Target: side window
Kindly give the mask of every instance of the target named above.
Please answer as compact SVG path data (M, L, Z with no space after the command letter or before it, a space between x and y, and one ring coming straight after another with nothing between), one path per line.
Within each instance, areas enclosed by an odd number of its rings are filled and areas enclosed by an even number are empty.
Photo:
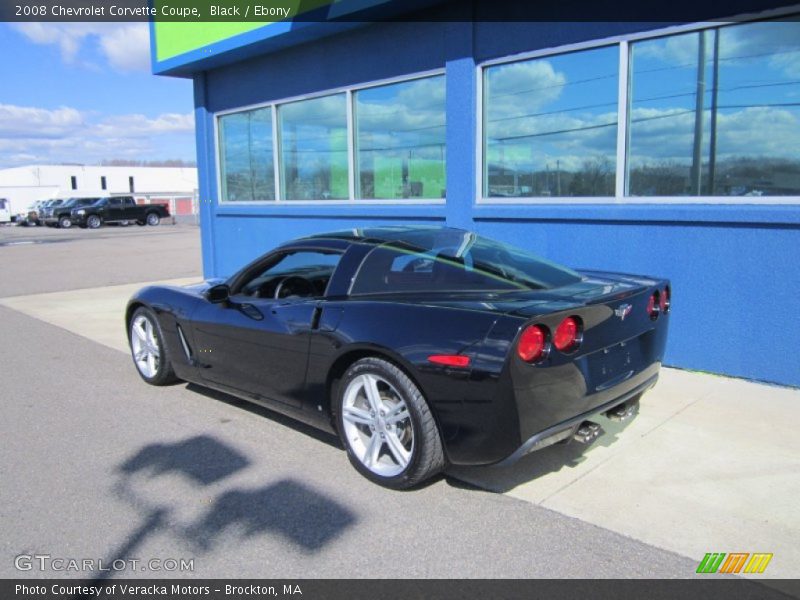
M386 245L374 249L363 261L350 291L352 295L412 292L498 292L526 288L493 260L481 260L473 251L444 246L428 250L408 248L398 245Z
M333 273L341 257L339 252L319 250L293 250L276 254L266 264L262 264L248 276L238 290L238 294L256 298L280 298L303 297L307 298L323 296Z

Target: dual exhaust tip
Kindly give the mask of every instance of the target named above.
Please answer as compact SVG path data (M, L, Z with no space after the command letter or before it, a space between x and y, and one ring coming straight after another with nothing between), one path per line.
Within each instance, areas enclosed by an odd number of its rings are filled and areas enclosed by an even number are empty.
M573 433L572 439L582 444L588 445L600 436L604 432L600 424L587 420L580 424ZM603 415L610 420L618 422L627 421L637 414L638 410L638 401L625 402L603 413Z

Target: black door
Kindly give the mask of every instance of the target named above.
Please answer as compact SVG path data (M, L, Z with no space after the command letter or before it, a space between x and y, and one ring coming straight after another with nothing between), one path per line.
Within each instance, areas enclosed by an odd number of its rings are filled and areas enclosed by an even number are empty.
M324 291L341 255L327 251L293 249L275 254L256 266L236 284L228 302L219 304L205 303L192 316L195 345L194 354L201 367L202 377L212 383L222 385L256 400L270 400L300 407L305 389L310 337L319 310L324 302Z

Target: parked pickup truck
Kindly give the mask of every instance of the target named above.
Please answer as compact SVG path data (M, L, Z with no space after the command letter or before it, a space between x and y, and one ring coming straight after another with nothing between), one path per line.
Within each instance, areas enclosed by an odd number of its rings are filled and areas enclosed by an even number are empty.
M132 196L114 196L101 198L92 205L73 209L71 213L72 222L83 228L98 228L104 223L112 223L127 224L135 222L139 225L148 225L155 226L159 224L161 219L169 217L170 213L167 207L159 204L137 205Z
M53 208L48 208L45 216L40 218L45 225L63 228L69 228L73 225L71 212L76 209L94 204L100 199L99 197L87 198L80 198L76 197L69 199Z

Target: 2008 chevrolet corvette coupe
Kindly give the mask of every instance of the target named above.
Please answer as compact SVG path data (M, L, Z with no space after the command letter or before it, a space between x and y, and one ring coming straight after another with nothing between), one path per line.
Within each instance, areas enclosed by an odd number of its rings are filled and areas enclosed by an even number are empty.
M656 383L665 347L670 309L670 284L666 280L604 272L570 270L508 245L457 228L367 228L313 236L286 243L252 262L230 278L187 287L156 286L142 289L128 302L126 324L134 363L144 381L159 386L179 379L214 388L260 404L339 435L353 466L369 479L392 488L407 488L429 478L450 464L477 465L510 462L535 449L574 438L587 442L599 429L589 419L598 414L621 419L632 414L642 393Z

